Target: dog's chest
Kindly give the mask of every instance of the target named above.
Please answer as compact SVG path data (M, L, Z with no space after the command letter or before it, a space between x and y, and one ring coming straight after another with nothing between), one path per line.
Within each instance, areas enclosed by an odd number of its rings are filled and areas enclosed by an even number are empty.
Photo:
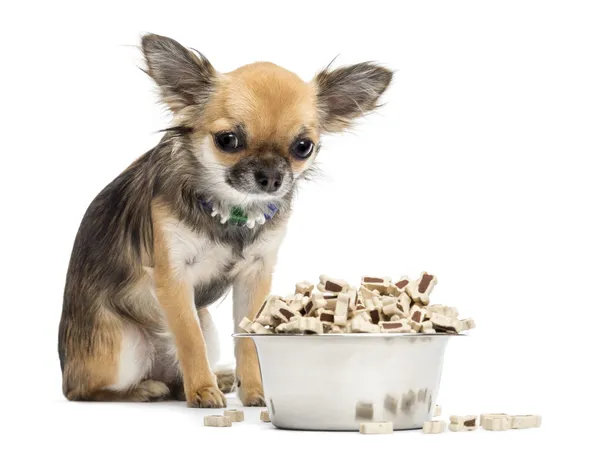
M249 245L242 250L241 254L230 245L216 242L206 235L194 231L181 222L172 222L167 224L164 230L169 248L169 255L171 266L176 276L181 277L194 287L206 288L216 283L223 286L228 285L235 279L240 272L244 271L261 260L264 252L268 250L268 244L261 240L266 246Z

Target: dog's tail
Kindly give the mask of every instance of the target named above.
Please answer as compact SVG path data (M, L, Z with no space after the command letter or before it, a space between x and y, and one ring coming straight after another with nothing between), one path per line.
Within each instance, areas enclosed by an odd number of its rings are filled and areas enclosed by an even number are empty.
M235 367L229 364L227 365L223 365L217 366L214 373L217 379L218 388L225 394L234 392L236 386Z

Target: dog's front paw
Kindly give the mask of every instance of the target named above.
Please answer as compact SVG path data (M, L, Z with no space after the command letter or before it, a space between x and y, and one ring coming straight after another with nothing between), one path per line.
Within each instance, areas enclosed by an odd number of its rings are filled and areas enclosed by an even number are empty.
M227 407L226 399L222 392L215 386L206 386L198 389L192 390L186 393L186 398L188 407L201 408L218 408Z
M261 386L245 386L242 381L239 388L239 397L243 405L247 407L262 407L266 406L263 391Z

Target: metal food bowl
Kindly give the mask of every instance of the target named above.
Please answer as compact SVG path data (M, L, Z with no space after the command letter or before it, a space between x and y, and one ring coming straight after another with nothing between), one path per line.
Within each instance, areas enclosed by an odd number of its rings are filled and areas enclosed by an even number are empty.
M386 421L393 422L394 430L416 429L432 418L440 384L444 355L449 339L461 335L449 334L327 334L321 335L271 334L234 334L235 338L249 337L254 341L258 355L266 403L272 424L281 429L345 431L358 431L360 423Z

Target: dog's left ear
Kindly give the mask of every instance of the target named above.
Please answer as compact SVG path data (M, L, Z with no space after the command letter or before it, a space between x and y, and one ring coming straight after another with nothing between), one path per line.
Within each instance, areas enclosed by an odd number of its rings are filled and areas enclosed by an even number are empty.
M175 114L187 106L204 105L208 100L212 86L216 79L216 72L210 63L204 56L195 54L174 40L170 38L154 34L149 34L142 37L142 49L147 65L146 71L153 79L160 89L162 99Z
M380 66L370 63L361 63L355 65L339 68L332 71L325 70L317 74L313 82L316 86L317 92L317 104L321 127L326 132L339 132L350 126L353 120L364 114L373 110L378 106L377 101L388 87L393 77L392 71Z

